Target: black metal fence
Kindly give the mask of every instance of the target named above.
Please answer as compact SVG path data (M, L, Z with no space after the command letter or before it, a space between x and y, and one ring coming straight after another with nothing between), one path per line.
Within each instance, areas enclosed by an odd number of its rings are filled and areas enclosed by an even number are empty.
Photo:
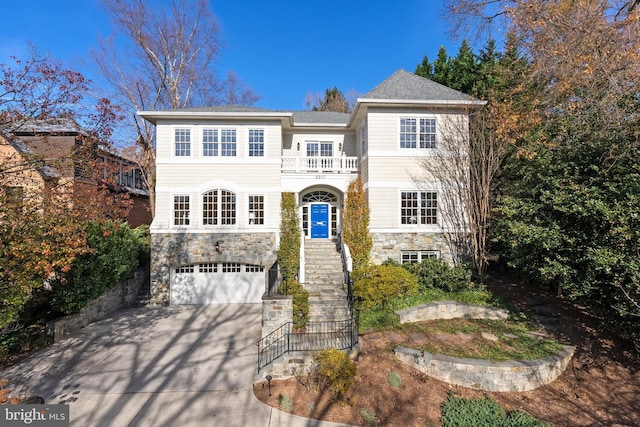
M289 352L302 351L318 351L328 349L350 349L358 343L358 332L356 319L351 319L340 321L310 322L302 332L294 331L292 322L288 322L270 334L261 339L258 343L258 371L276 359Z

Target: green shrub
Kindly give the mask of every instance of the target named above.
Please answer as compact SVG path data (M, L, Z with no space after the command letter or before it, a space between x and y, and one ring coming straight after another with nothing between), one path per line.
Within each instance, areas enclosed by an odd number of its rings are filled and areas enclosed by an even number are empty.
M280 394L279 396L278 394L278 404L287 412L292 412L293 410L293 403L289 397L285 395Z
M354 362L350 359L348 354L342 351L335 349L323 350L314 356L314 360L317 365L318 380L321 387L327 388L331 391L332 398L337 400L343 398L354 383L356 372L356 367Z
M366 421L368 425L372 427L376 427L378 425L378 421L376 417L375 411L370 409L362 409L361 414L362 418Z
M293 296L293 324L295 329L304 329L308 323L309 317L309 292L298 281L291 279L287 279L283 284L286 294Z
M471 279L472 274L470 269L461 265L451 266L441 259L435 258L426 258L421 263L405 264L405 268L417 276L420 289L438 288L450 292L458 292L473 289L475 286Z
M293 193L283 193L281 201L281 211L280 240L278 252L278 263L283 280L293 280L297 274L300 264L300 248L301 244L300 237L300 230L298 214L295 196Z
M356 179L349 184L346 197L343 221L343 235L344 243L349 247L353 262L353 268L356 269L366 268L369 264L371 250L373 246L372 238L369 232L369 207L363 185L362 179L359 175Z
M402 380L400 376L397 372L393 371L388 374L387 378L387 382L393 387L398 388L402 385Z
M52 283L53 291L51 305L54 309L66 314L77 312L90 301L97 298L110 288L131 276L138 266L140 249L142 245L140 232L129 228L127 223L93 221L88 223L86 227L87 243L89 248L88 252L77 257L72 264L68 273L62 279Z
M364 310L368 309L382 303L387 303L397 296L415 294L418 290L418 283L415 275L401 267L393 266L374 266L354 271L352 276L354 281L354 296L359 301L360 307Z
M441 404L442 412L442 424L446 427L465 427L488 426L515 427L541 427L550 426L550 424L540 422L526 413L519 411L515 411L507 413L504 408L494 401L487 398L481 399L470 399L456 398L451 392L448 398Z
M151 242L149 226L147 225L142 225L132 230L138 237L139 241L139 248L138 252L139 266L149 266L150 264Z

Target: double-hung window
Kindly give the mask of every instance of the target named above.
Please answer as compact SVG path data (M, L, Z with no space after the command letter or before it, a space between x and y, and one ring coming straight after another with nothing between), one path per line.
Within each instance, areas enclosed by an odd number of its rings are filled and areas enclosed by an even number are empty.
M175 155L176 157L191 156L191 130L187 128L178 128L180 129L175 129L174 133Z
M236 193L221 189L216 189L203 194L202 199L202 220L203 225L232 225L236 224Z
M249 225L264 225L264 195L250 195L248 200L249 204Z
M175 195L174 198L174 204L173 208L174 216L174 225L181 226L185 226L190 225L190 195Z
M400 118L400 148L416 148L416 118Z
M220 129L221 153L221 157L235 157L237 152L237 148L236 129Z
M203 129L202 141L203 143L203 157L213 157L218 156L219 143L218 136L218 129Z
M424 149L436 149L436 118L426 118L400 117L400 148L404 148L413 149L417 148Z
M249 157L264 157L264 130L260 129L249 129Z
M401 224L405 225L409 224L422 225L433 225L437 224L437 192L431 192L405 191L407 192L401 192L401 211L400 209Z

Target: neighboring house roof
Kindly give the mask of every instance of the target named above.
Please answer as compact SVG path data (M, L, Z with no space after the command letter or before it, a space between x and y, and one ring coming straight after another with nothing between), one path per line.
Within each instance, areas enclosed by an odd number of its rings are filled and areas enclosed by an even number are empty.
M51 119L32 119L20 124L17 128L9 131L18 135L23 134L32 134L36 133L53 134L79 134L85 136L89 134L79 126L73 119L67 118L53 118Z
M402 69L398 69L395 73L378 85L364 96L358 99L373 100L405 100L418 101L422 100L437 101L474 101L475 98L428 79Z

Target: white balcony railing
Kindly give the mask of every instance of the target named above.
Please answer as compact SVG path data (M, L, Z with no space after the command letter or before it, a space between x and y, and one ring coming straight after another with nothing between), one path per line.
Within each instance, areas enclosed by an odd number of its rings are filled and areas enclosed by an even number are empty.
M312 157L292 156L292 157L282 157L282 172L316 173L321 172L346 173L357 173L358 167L358 161L357 157Z

